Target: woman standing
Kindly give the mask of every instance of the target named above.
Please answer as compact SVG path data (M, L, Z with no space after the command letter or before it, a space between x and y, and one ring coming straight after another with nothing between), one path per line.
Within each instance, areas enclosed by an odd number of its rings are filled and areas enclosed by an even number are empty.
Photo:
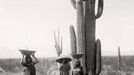
M35 56L34 55L34 54L30 55L23 55L22 61L21 64L25 67L24 71L24 75L36 75L36 70L35 65L39 62ZM34 60L36 61L33 61Z
M84 75L83 72L83 68L82 67L79 59L76 59L75 62L74 67L72 71L72 75Z
M60 73L59 75L70 75L70 67L71 69L70 64L68 61L68 63L64 63L60 65L59 69Z
M59 57L57 58L59 59L55 59L57 60L55 61L59 63L58 68L58 72L59 74L57 75L70 75L70 71L71 67L69 62L73 59L69 58L71 57L67 55L63 55Z

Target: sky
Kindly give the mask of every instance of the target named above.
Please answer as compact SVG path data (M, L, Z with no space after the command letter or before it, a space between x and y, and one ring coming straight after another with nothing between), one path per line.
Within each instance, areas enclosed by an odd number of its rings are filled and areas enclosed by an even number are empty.
M71 53L70 52L70 37L69 26L72 25L76 26L76 13L75 9L71 6L70 0L52 0L54 1L48 0L0 0L0 58L17 58L22 57L21 52L20 54L19 49L25 49L36 50L36 56L39 57L57 57L56 51L54 46L55 44L53 30L54 32L54 29L57 34L59 28L60 34L63 38L63 55ZM134 16L134 9L133 0L104 0L104 8L102 16L100 18L96 20L96 39L100 39L101 40L102 48L102 54L103 56L108 55L117 55L118 47L119 45L120 47L122 56L123 55L134 55L134 34Z

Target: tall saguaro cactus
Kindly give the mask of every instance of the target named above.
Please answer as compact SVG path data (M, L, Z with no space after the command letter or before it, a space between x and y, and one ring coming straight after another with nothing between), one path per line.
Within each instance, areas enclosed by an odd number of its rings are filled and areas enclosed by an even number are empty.
M96 40L95 35L95 31L96 23L95 25L96 19L97 19L102 15L103 9L103 0L98 0L98 7L97 14L95 14L95 8L96 0L71 0L71 2L73 6L76 10L77 18L77 26L76 24L77 30L77 53L83 53L86 55L83 57L83 61L82 64L87 75L88 74L94 75L98 74L99 72L98 70L98 73L96 73L97 63L97 59L100 58L101 60L101 53L97 53L101 51L96 51L101 49L99 48L101 47L95 45L100 45L100 42L99 44L95 44L99 42L97 41L99 40L95 41ZM101 61L100 59L98 62ZM100 57L97 56L99 55ZM98 47L99 47L98 49L97 47Z
M54 34L55 46L58 57L61 55L62 51L62 37L60 37L59 30L58 31L58 35L57 37L54 30Z
M86 64L87 69L86 67L87 73L90 71L91 73L95 73L95 68L94 70L95 66L96 66L94 60L97 58L94 58L94 55L96 55L95 52L95 27L96 25L95 24L97 17L98 19L100 15L101 17L101 13L103 8L100 7L104 7L99 5L104 5L103 4L103 0L99 0L98 7L102 9L100 11L99 9L97 15L95 15L95 0L86 0L85 6L86 4L85 11L85 41L86 39L85 43L86 41L85 45L86 55L85 55L86 57L86 61L87 65Z

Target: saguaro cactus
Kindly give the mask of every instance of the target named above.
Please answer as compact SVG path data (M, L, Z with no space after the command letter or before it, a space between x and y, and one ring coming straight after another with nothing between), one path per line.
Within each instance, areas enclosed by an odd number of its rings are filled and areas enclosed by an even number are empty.
M121 67L121 58L120 47L118 45L118 62L119 70Z
M73 6L76 10L77 16L77 27L76 25L77 29L77 53L84 53L85 55L83 59L83 63L82 63L84 67L84 69L86 73L86 74L90 74L89 73L93 75L97 74L96 73L96 59L98 59L98 56L95 56L99 54L100 53L95 53L100 51L95 50L99 48L96 48L100 46L95 46L96 42L95 44L95 28L96 24L95 26L96 19L97 19L102 15L103 9L103 0L99 0L98 3L98 10L96 15L95 12L95 6L96 0L71 0L71 2Z
M57 37L54 30L54 35L55 45L56 51L58 56L60 56L62 52L62 37L60 37L59 30L58 31L58 35Z
M96 19L100 17L102 13L103 5L103 0L99 0L98 6L100 10L99 9L97 15L95 15L95 0L87 0L85 4L86 5L85 10L85 38L86 42L85 40L86 44L85 42L86 57L86 61L87 65L86 66L87 68L86 69L88 74L89 71L93 73L95 73L95 61L94 63L95 57L94 59L95 51L95 28L96 24L95 26Z

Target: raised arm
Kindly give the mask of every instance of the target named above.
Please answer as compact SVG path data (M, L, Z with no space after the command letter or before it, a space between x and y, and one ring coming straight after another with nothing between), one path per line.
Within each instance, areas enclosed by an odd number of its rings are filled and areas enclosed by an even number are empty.
M21 60L21 63L24 67L26 64L25 57L24 53Z
M35 57L34 53L31 57L33 61L34 59L33 63L35 64L39 63L39 60Z

